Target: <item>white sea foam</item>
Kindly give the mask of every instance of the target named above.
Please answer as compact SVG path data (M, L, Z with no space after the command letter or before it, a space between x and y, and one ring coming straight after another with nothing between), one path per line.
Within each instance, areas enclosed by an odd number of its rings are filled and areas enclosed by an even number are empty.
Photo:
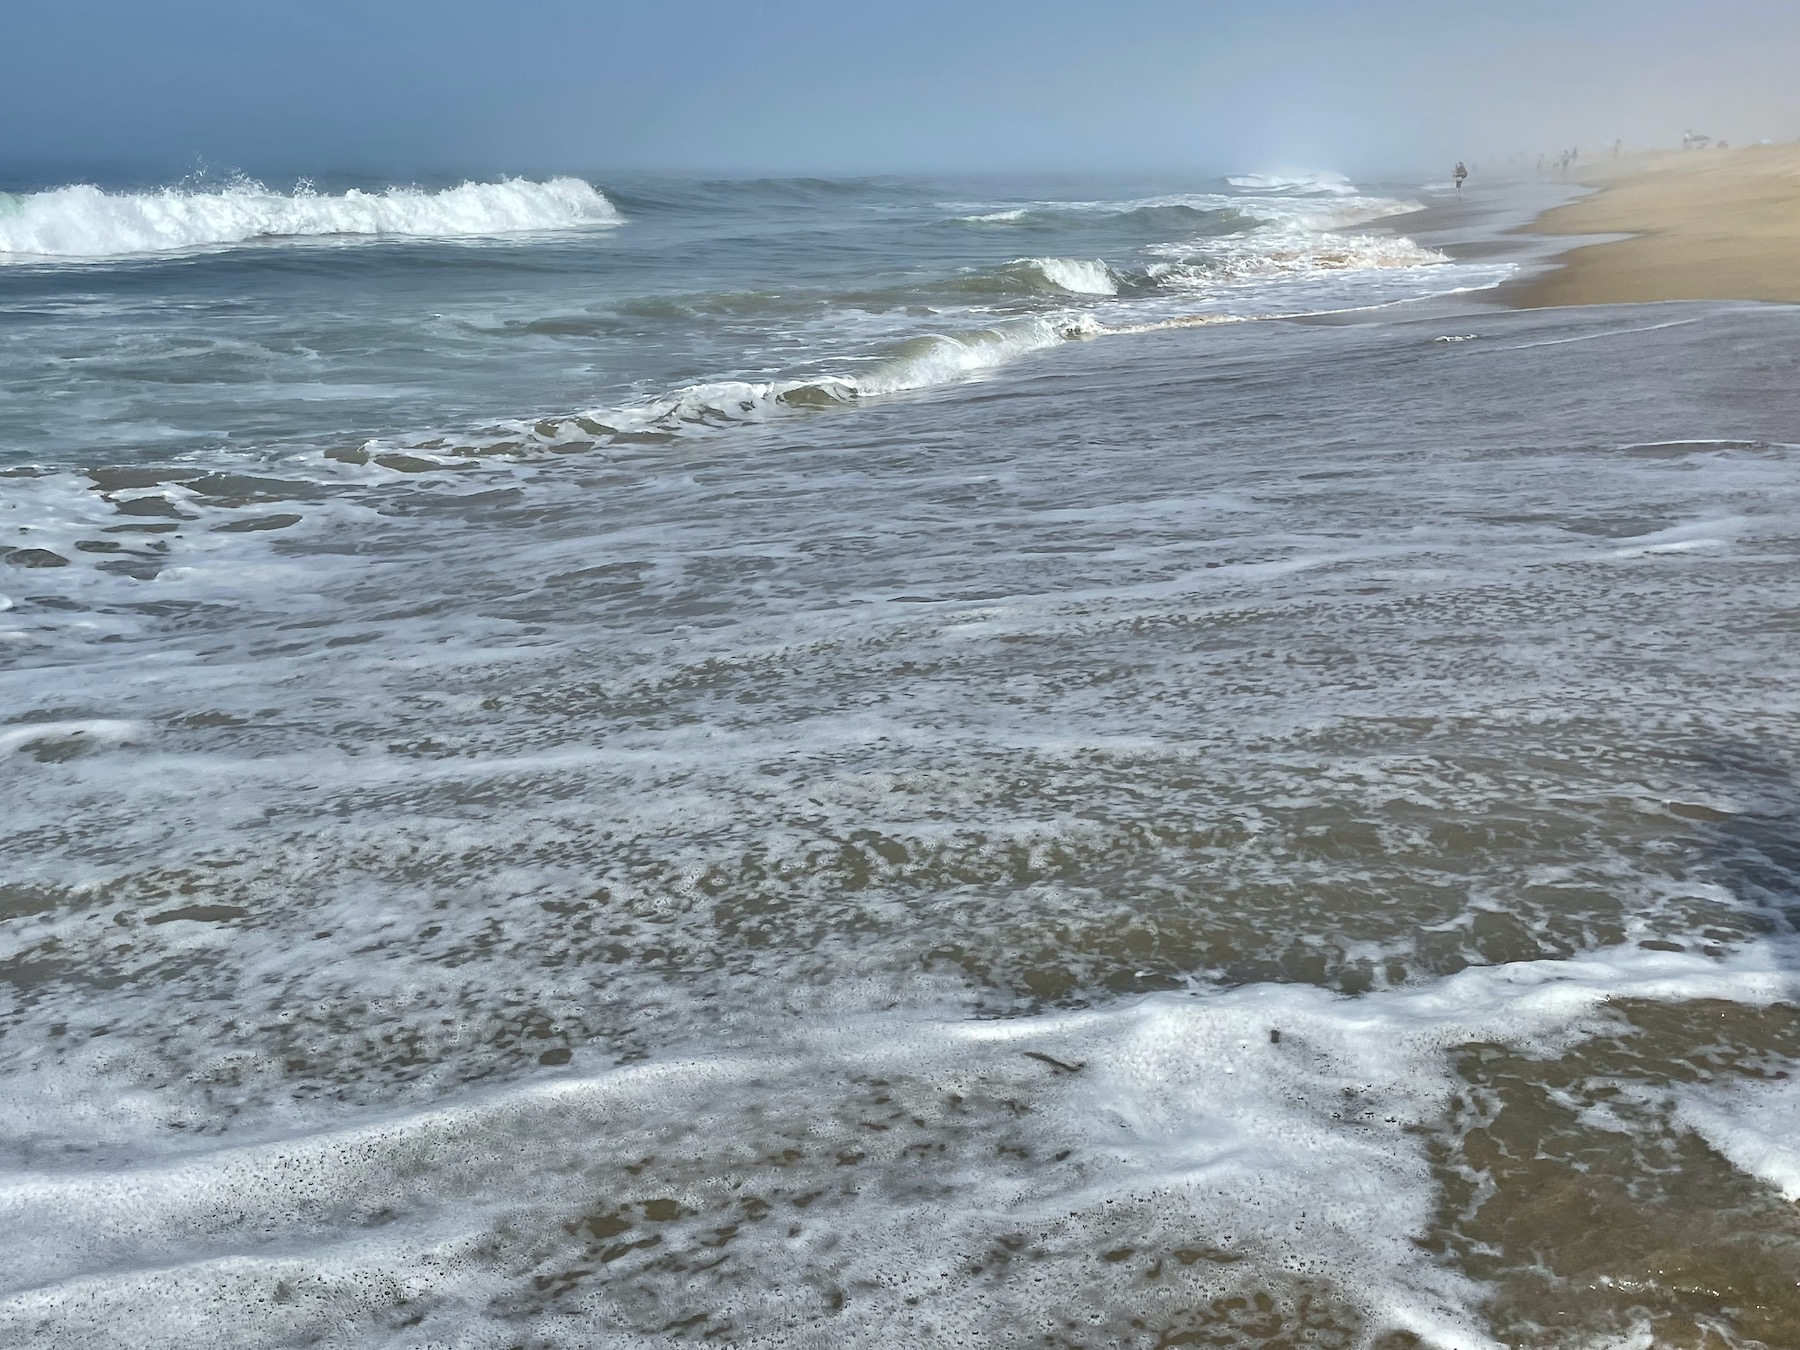
M303 188L285 195L248 180L212 192L171 188L153 192L111 194L89 185L73 185L33 194L0 197L0 259L26 260L107 258L234 245L262 239L389 236L455 238L614 225L622 219L604 196L582 179L563 177L540 182L519 179L465 184L436 192L402 187L324 195Z
M1444 1236L1430 1136L1470 1039L1549 1053L1603 1020L1606 997L1778 997L1793 951L1755 947L1727 960L1634 948L1432 979L1431 936L1472 959L1488 917L1569 913L1655 910L1660 889L1687 891L1712 863L1672 864L1662 779L1636 722L1603 740L1583 715L1618 706L1611 673L1584 659L1617 604L1668 627L1669 689L1713 670L1690 617L1752 588L1672 585L1689 567L1592 565L1617 543L1714 510L1728 480L1774 543L1764 586L1781 587L1788 460L1757 450L1695 474L1660 456L1603 453L1391 461L1407 435L1358 446L1292 434L1281 379L1241 380L1207 382L1222 419L1268 415L1268 439L1181 459L1167 404L1108 406L1068 424L1067 378L1037 390L1029 501L1012 502L1018 396L878 413L869 442L841 429L754 441L742 454L467 475L469 501L388 502L280 580L175 578L101 620L167 626L123 667L87 628L70 631L56 681L15 673L15 707L49 719L130 718L154 737L68 762L10 758L20 825L54 840L32 883L87 889L7 922L0 959L41 985L18 1032L0 1119L0 1342L203 1346L281 1341L649 1344L669 1322L718 1308L736 1344L988 1344L1041 1338L1043 1320L1203 1307L1297 1272L1434 1344L1482 1345L1478 1291L1413 1241ZM1197 989L1042 1016L961 1016L965 1001L870 995L941 947L1075 977L1134 972L1132 949L1084 965L1127 916L1083 919L1096 860L1133 852L1132 890L1180 885L1169 928L1220 892L1234 897L1195 921L1277 971L1246 932L1287 933L1406 965L1354 999L1297 983L1205 988L1209 950L1173 950ZM1522 596L1533 631L1505 672L1465 676L1455 659L1341 691L1327 720L1315 678L1283 660L1247 670L1238 636L1279 652L1297 624L1335 656L1382 652L1395 632L1486 632L1519 620ZM1427 908L1405 883L1495 821L1513 833ZM1429 325L1354 329L1355 348L1451 369ZM1551 502L1579 479L1582 512L1472 528L1465 503ZM684 417L766 409L767 389L721 381L680 401ZM1763 707L1775 732L1792 701L1765 682L1717 681L1724 717ZM540 1072L536 1035L497 1031L543 1008L575 1058ZM620 1070L595 1005L660 1032ZM1338 330L1269 328L1214 349L1308 348ZM1176 632L1098 682L1120 633ZM1140 344L1146 382L1165 384L1194 359ZM772 941L732 947L731 914L774 916ZM830 880L840 841L873 829L851 881ZM1380 483L1360 518L1326 469ZM75 568L15 574L25 596L77 581ZM629 1230L588 1255L589 1216ZM1438 731L1378 730L1424 707ZM991 688L1030 705L970 715ZM113 1131L77 1113L137 1112ZM241 920L180 916L224 901ZM1508 315L1501 330L1575 321ZM1773 641L1736 658L1768 670ZM1364 585L1405 589L1375 609ZM1637 832L1650 862L1614 847ZM90 839L126 860L102 870ZM1381 375L1359 360L1342 387Z
M1800 1079L1784 1078L1739 1081L1727 1087L1695 1087L1677 1095L1677 1120L1697 1133L1736 1167L1767 1182L1789 1200L1800 1202Z
M996 368L1023 355L1052 348L1064 342L1098 333L1099 325L1085 316L1043 316L1018 321L1004 326L969 333L934 335L909 342L900 352L854 380L858 394L877 395L920 389L963 380Z
M1458 1083L1447 1052L1477 1042L1553 1051L1596 1031L1611 999L1723 999L1760 1006L1793 996L1792 953L1771 942L1723 960L1630 948L1467 971L1423 986L1347 998L1311 986L1259 985L1215 994L1154 996L1113 1009L995 1021L942 1021L906 1013L829 1020L755 1053L708 1052L527 1086L340 1130L169 1156L119 1171L15 1173L0 1179L0 1248L9 1277L0 1300L0 1330L17 1332L52 1317L68 1334L45 1345L117 1343L111 1328L130 1324L137 1347L270 1344L264 1306L279 1286L363 1289L340 1315L378 1319L385 1304L425 1293L482 1345L483 1302L502 1287L516 1230L560 1231L550 1215L613 1198L630 1162L665 1214L649 1246L674 1261L677 1281L639 1270L629 1296L674 1317L697 1296L728 1308L747 1334L782 1326L782 1306L826 1270L856 1297L831 1323L834 1345L894 1344L896 1319L921 1318L903 1339L917 1345L978 1343L999 1329L1053 1322L1077 1289L1094 1298L1175 1246L1209 1253L1189 1277L1203 1299L1275 1270L1326 1281L1377 1330L1402 1330L1445 1350L1489 1350L1479 1287L1421 1249L1437 1198L1426 1137ZM859 1119L919 1092L973 1109L990 1093L1011 1108L975 1133L976 1155L929 1149L888 1159L888 1185L837 1189L844 1170L878 1147ZM1798 1185L1784 1129L1796 1102L1789 1083L1756 1104L1760 1124L1726 1129L1697 1105L1692 1118L1742 1164ZM803 1202L779 1223L734 1222L730 1248L675 1221L732 1204L721 1171L774 1196L791 1189ZM983 1293L956 1277L1015 1232L1033 1238L1032 1277ZM549 1344L622 1344L614 1295L602 1295L578 1334L554 1314L533 1329ZM823 1250L795 1236L823 1222L859 1234L855 1245ZM971 1165L999 1143L1040 1160L1027 1169ZM957 1204L946 1208L929 1178L946 1169L957 1178ZM885 1091L866 1106L849 1085L873 1080ZM187 1309L216 1308L217 1320L198 1327ZM543 1247L530 1260L557 1270Z
M963 216L956 218L960 223L981 224L1017 224L1029 217L1030 212L1022 208Z
M1068 293L1081 295L1108 296L1118 293L1118 281L1112 270L1104 261L1053 257L1019 260L1024 264L1034 269L1051 284Z
M1352 196L1324 200L1271 198L1247 199L1239 204L1239 211L1278 229L1318 232L1342 230L1422 209L1419 202L1404 199Z
M509 421L446 444L439 439L424 447L404 440L373 439L363 446L362 455L378 464L405 455L404 473L435 463L450 467L464 462L466 454L565 449L647 437L670 437L758 422L793 409L829 407L957 383L987 374L1021 357L1072 341L1117 331L1083 314L1055 314L1018 319L988 329L924 335L854 372L826 374L780 381L708 381L634 403L539 419L535 422Z
M1340 234L1301 228L1256 231L1230 240L1208 241L1202 250L1190 243L1153 246L1149 253L1170 260L1152 265L1151 274L1164 287L1202 287L1222 281L1238 282L1316 276L1332 273L1423 268L1449 263L1449 257L1402 236Z
M143 738L143 728L131 721L114 719L92 719L79 721L52 721L26 724L0 733L0 759L25 749L65 754L78 753L85 749L120 745Z

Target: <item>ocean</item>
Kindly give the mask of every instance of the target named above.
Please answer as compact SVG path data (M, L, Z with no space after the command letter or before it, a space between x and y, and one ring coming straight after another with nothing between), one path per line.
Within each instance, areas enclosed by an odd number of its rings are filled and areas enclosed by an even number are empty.
M1236 1346L1792 1346L1800 1343L1799 945L1800 313L1730 303L1522 311L1495 297L1545 246L1509 233L1562 191L1543 184L1359 183L1320 173L1197 177L362 180L0 183L0 1217L0 1344L35 1347Z

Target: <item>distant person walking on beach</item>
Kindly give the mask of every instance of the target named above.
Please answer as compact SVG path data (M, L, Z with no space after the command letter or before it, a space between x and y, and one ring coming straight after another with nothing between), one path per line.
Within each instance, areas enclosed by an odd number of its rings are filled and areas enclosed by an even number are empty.
M1460 193L1469 171L1463 162L1458 161L1453 172L1453 177L1457 191Z

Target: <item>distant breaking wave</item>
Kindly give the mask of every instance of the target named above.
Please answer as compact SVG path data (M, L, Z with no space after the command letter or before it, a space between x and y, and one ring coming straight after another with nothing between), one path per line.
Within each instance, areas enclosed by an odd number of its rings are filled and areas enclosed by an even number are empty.
M955 217L951 223L981 225L1015 225L1027 222L1033 218L1033 213L1024 208L1015 208L987 213Z
M1329 171L1318 171L1287 174L1253 174L1227 177L1228 184L1238 190L1257 192L1319 193L1338 195L1348 195L1357 192L1355 185L1341 174Z
M469 183L436 192L395 186L379 192L352 191L326 196L303 188L285 196L250 180L208 192L171 188L145 193L107 193L93 186L73 185L33 194L0 194L0 260L99 259L222 247L269 239L339 237L461 238L620 224L621 217L601 192L579 178L561 177L542 182L514 179L490 183Z

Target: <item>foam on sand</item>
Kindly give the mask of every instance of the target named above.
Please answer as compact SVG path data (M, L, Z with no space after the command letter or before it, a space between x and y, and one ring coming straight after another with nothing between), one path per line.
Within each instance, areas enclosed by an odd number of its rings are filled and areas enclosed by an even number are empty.
M1737 1168L1766 1181L1790 1201L1800 1202L1800 1107L1800 1080L1786 1077L1738 1082L1728 1087L1694 1088L1678 1096L1677 1120L1701 1136Z
M402 187L324 195L303 187L285 195L248 180L211 192L170 188L152 192L108 193L89 185L71 185L33 194L0 196L0 259L24 260L109 258L228 246L257 240L337 237L474 237L619 224L621 217L603 195L582 179L562 177L540 182L517 179L463 185L438 191Z
M775 381L724 380L692 384L634 403L524 421L512 420L447 441L437 436L424 446L404 440L371 440L358 453L362 460L406 472L459 464L472 454L516 455L707 434L799 409L818 409L955 384L987 375L1017 359L1073 341L1114 332L1084 314L1053 314L1009 320L989 328L920 335L853 370Z
M1724 727L1785 752L1780 615L1794 613L1792 455L1754 440L1750 413L1672 418L1643 393L1771 320L1730 310L1712 324L1633 337L1656 360L1619 365L1619 414L1589 407L1586 372L1521 427L1487 413L1596 346L1515 351L1509 340L1630 321L1629 315L1484 314L1485 343L1437 347L1443 321L1255 327L1172 343L1092 343L1048 377L663 452L464 467L421 483L410 465L244 462L212 482L194 465L6 478L34 535L84 492L96 514L55 537L74 565L5 573L39 645L8 676L14 730L63 724L6 759L11 829L32 869L7 875L8 1091L0 1097L0 1344L480 1344L1205 1344L1379 1344L1385 1326L1442 1346L1530 1340L1488 1296L1536 1258L1546 1228L1462 1216L1488 1177L1504 1199L1595 1147L1624 1172L1668 1117L1625 1118L1629 1148L1570 1126L1564 1152L1520 1176L1479 1151L1490 1136L1528 1162L1545 1128L1486 1130L1517 1084L1643 1082L1661 1107L1668 1064L1711 1046L1713 1022L1789 1023L1792 941L1760 942L1791 895L1792 771L1714 747ZM98 569L76 543L170 540L154 580ZM1417 423L1418 389L1461 409L1471 454L1437 455L1448 422ZM74 723L138 727L128 741L63 757ZM755 386L718 382L685 411L757 407ZM291 533L211 529L306 501ZM1617 558L1617 548L1704 537L1720 548ZM1742 374L1777 385L1798 333ZM288 481L312 466L346 475L323 499ZM1394 410L1333 441L1356 397ZM1468 661L1499 630L1515 635L1504 663ZM1602 1313L1633 1308L1623 1260ZM1118 396L1155 388L1193 381L1184 402ZM146 519L179 535L103 532ZM1656 1028L1696 1023L1688 1049Z
M1608 1001L1718 999L1758 1006L1792 997L1792 954L1775 941L1721 959L1629 948L1468 971L1424 985L1347 998L1312 986L1256 985L1221 993L1151 996L1113 1009L995 1021L938 1021L917 1013L821 1021L779 1046L703 1051L583 1077L556 1078L345 1129L220 1148L184 1148L120 1171L15 1173L0 1180L1 1330L50 1345L115 1344L124 1325L139 1347L271 1344L335 1317L368 1327L416 1304L430 1333L484 1336L514 1279L583 1289L579 1332L558 1312L530 1318L545 1344L630 1344L629 1324L703 1316L730 1322L744 1343L771 1343L826 1314L833 1345L944 1345L1052 1330L1072 1306L1090 1308L1103 1329L1116 1293L1157 1268L1177 1307L1266 1287L1273 1271L1320 1291L1365 1333L1399 1330L1445 1350L1489 1350L1478 1287L1419 1246L1437 1198L1424 1133L1442 1113L1456 1082L1448 1051L1474 1042L1554 1050L1601 1028ZM996 1265L1009 1279L969 1283L968 1272ZM854 1246L819 1246L830 1231L859 1233ZM1763 1114L1792 1108L1787 1089Z

